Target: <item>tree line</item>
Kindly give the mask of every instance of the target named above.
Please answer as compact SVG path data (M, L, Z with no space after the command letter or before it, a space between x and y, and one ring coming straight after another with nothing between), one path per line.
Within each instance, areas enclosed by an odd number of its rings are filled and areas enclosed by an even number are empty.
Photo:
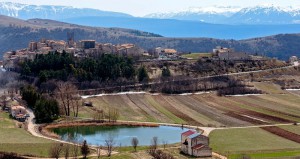
M95 80L100 81L115 80L119 78L134 79L136 75L136 71L133 60L129 57L118 56L111 54L103 54L99 57L95 58L85 58L81 59L74 57L70 54L63 51L63 53L53 52L46 54L36 55L35 60L29 60L25 61L20 64L21 71L21 75L25 76L38 77L40 82L40 83L45 82L51 79L66 81L71 79L75 79L79 82L87 81L91 81Z

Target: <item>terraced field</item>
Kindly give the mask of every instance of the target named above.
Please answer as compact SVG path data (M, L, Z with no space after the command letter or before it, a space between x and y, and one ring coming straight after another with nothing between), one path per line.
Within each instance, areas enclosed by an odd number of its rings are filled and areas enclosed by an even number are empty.
M140 94L114 95L110 95L92 98L88 98L87 100L93 102L94 108L83 108L80 112L80 117L91 117L94 110L103 110L108 111L109 107L117 108L120 112L120 119L123 120L139 121L162 122L169 123L188 124L202 126L227 127L247 126L258 125L300 122L300 96L281 90L278 85L267 83L254 83L257 87L262 89L269 94L262 95L242 96L218 97L214 93L185 95L162 95Z

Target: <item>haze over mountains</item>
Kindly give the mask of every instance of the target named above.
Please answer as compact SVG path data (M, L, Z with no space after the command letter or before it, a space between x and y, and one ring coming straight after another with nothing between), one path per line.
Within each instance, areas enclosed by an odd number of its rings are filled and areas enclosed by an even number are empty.
M194 8L183 12L163 14L152 14L145 17L134 17L130 15L122 13L103 11L92 9L84 9L62 6L44 6L28 5L6 2L0 2L0 14L26 20L29 19L36 18L56 20L81 25L100 27L111 27L141 30L158 34L168 37L205 37L223 39L244 39L267 36L284 33L300 33L300 24L296 24L300 21L300 10L291 7L285 8L281 8L273 6L263 6L251 8L231 7L220 7Z

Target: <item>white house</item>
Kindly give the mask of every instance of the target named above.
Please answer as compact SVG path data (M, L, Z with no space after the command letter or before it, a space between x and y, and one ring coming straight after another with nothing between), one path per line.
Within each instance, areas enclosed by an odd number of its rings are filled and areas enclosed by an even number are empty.
M189 130L181 134L181 151L186 154L197 157L211 157L212 155L212 150L209 146L209 138L193 130Z
M21 106L12 106L11 109L11 116L16 119L20 121L25 121L26 117L26 115L27 111L26 111L25 107Z

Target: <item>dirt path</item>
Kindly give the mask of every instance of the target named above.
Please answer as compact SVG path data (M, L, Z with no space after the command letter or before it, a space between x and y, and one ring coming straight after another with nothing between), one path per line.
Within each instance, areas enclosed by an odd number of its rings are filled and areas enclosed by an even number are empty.
M37 129L39 125L35 123L35 116L32 110L28 108L27 111L30 116L30 118L29 116L27 120L28 126L28 127L27 131L31 133L34 136L50 140L57 142L68 144L74 145L74 143L52 138L44 136L42 134L41 135ZM106 156L107 154L106 150L101 150L101 156ZM90 147L91 149L96 150L98 150L95 147L91 146ZM28 158L33 159L37 159L39 158L31 157L25 157ZM95 154L90 154L92 155L88 155L91 156L98 156ZM119 152L112 152L112 154L116 154ZM45 159L47 158L42 158Z

